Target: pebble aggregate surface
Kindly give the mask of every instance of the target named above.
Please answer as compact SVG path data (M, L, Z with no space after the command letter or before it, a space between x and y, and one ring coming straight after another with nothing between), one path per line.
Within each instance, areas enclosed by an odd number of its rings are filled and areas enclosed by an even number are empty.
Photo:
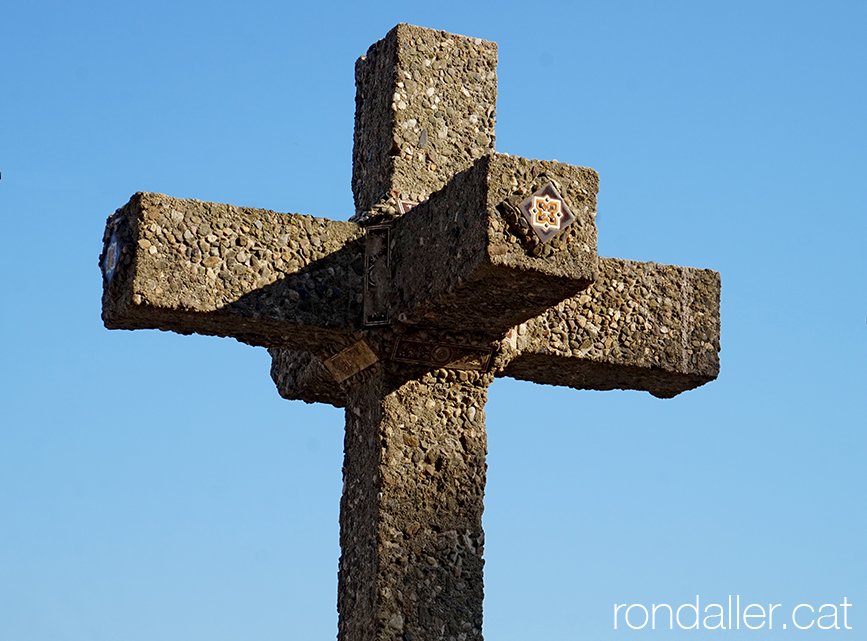
M483 586L482 581L484 538L481 521L485 480L486 437L483 409L492 374L469 380L454 380L443 369L421 375L395 389L381 376L374 376L351 392L346 412L347 419L341 537L340 586L337 609L341 612L339 638L416 639L481 639ZM375 637L366 636L372 630L378 631Z
M505 342L508 364L502 373L514 378L581 389L643 389L659 397L667 398L715 379L719 371L719 318L720 276L715 271L599 257L600 276L585 291L552 307L543 314L520 325L514 330L513 341Z
M363 230L354 224L296 214L286 214L194 200L184 200L158 194L139 193L108 219L102 263L113 233L122 256L112 280L106 280L103 299L103 319L108 328L136 329L153 327L180 332L233 336L249 344L302 348L314 341L334 341L352 329L360 312L363 263Z
M495 43L400 23L356 62L356 105L352 184L357 212L352 220L363 224L381 222L397 217L399 213L393 191L400 199L420 203L446 184L452 175L469 167L476 159L494 151L497 84L497 47Z
M394 223L392 235L392 285L387 316L407 323L485 333L497 339L512 326L533 316L590 285L596 276L596 196L599 176L591 169L492 153L477 160L472 167L455 175L444 188ZM576 213L575 222L543 245L516 207L519 202L548 182L554 182Z
M224 336L270 348L273 378L282 397L345 407L346 425L338 599L340 640L481 640L484 536L481 525L486 468L485 404L488 386L498 375L581 389L640 389L665 398L711 381L719 373L719 274L713 271L597 257L595 216L599 177L592 169L495 153L496 43L400 24L356 62L357 89L352 181L356 210L350 222L139 193L108 219L100 265L103 275L103 318L107 328L148 328ZM517 206L550 180L577 220L543 244ZM460 346L491 355L489 369L460 369L392 360L398 344ZM390 223L390 256L384 294L365 299L365 227ZM366 328L365 307L375 303L388 323ZM336 355L342 358L340 383L322 363ZM352 354L365 355L364 366L351 375ZM405 201L420 204L402 215Z

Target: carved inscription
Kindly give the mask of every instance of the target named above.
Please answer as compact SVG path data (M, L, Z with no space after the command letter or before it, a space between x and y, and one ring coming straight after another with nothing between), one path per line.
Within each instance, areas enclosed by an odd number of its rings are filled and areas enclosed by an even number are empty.
M390 276L390 225L374 225L366 228L365 245L364 301L363 306L365 326L375 326L388 324L386 301Z
M392 360L414 364L418 364L449 369L487 371L490 365L493 351L489 348L479 348L461 345L428 342L399 338L395 343L392 353Z

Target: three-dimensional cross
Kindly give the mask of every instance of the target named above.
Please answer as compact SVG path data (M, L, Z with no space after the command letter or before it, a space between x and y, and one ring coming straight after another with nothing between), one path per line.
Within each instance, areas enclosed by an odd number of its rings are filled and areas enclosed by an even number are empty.
M485 403L488 386L498 375L580 389L638 389L665 399L714 379L718 373L720 276L713 271L597 257L595 217L598 175L591 169L494 153L497 44L401 24L356 62L357 87L352 185L357 213L347 222L140 193L108 219L100 263L104 279L103 318L107 328L148 328L231 337L271 349L273 378L282 397L346 407L338 603L340 640L481 640L483 558L482 508L486 473Z

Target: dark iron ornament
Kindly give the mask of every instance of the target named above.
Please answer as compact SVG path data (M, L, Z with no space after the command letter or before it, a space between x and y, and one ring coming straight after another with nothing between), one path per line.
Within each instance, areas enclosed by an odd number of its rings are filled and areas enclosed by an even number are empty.
M389 324L389 319L380 311L385 308L380 299L384 299L388 291L390 272L390 225L385 224L366 227L365 240L364 306L364 326L379 326Z

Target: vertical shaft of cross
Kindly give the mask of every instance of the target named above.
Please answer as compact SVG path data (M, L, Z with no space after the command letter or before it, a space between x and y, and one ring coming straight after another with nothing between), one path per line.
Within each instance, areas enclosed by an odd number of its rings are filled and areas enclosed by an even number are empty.
M483 409L492 375L439 370L391 389L380 374L353 388L346 410L346 456L344 466L344 490L341 505L341 555L338 606L340 612L339 639L346 641L371 641L452 638L465 640L481 638L483 588L482 583L483 550L482 517L485 480L486 435Z
M400 23L356 62L356 104L352 185L356 207L355 221L363 224L381 217L392 218L400 213L398 200L420 202L439 189L456 173L469 167L473 161L494 150L497 83L497 43Z
M338 593L339 637L342 641L448 639L480 639L482 622L482 518L485 477L486 438L483 409L492 374L437 370L396 385L386 382L386 368L377 363L362 383L354 385L347 400L343 499L341 503L341 556ZM496 44L400 24L358 61L353 180L357 220L361 225L394 220L406 202L419 203L493 148L496 98Z

